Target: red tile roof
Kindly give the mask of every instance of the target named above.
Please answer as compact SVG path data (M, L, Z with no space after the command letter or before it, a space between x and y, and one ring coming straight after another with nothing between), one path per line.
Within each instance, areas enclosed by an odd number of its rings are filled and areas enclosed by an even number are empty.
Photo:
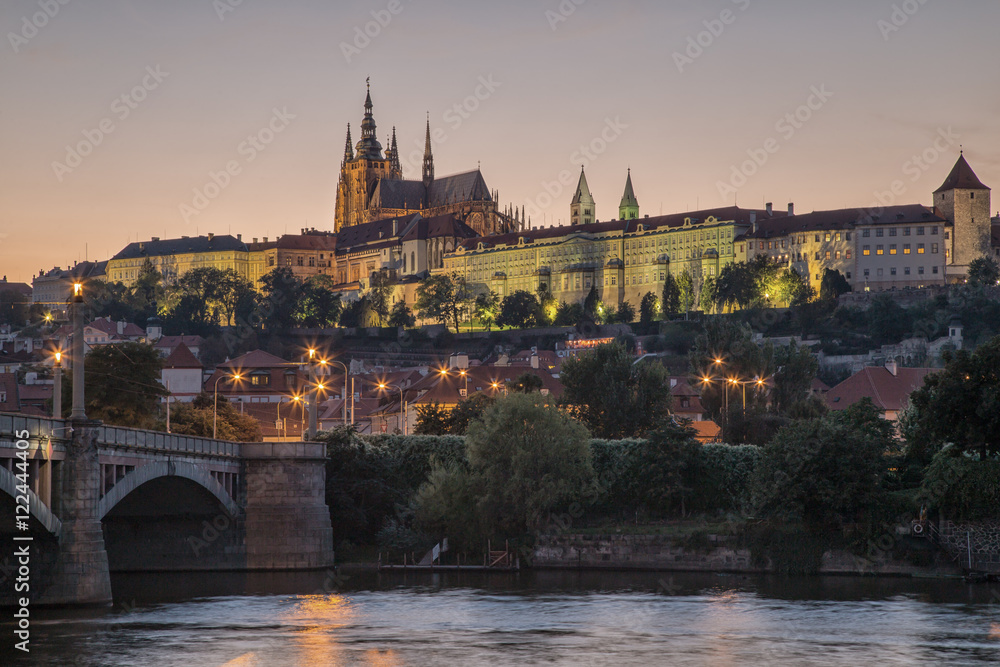
M218 365L220 368L235 369L251 369L270 368L287 367L292 368L294 364L262 350L255 350Z
M976 175L962 153L943 184L933 193L936 194L946 191L956 189L969 189L988 190L989 188L982 183Z
M927 368L898 368L895 376L886 367L866 367L834 387L825 394L824 398L830 410L843 410L866 397L871 399L875 405L884 411L900 411L906 406L911 393L922 386L925 377L938 369Z
M182 335L178 336L162 336L154 345L155 348L176 348L181 342L189 348L195 347L199 347L204 343L204 339L200 336L196 335Z
M179 343L170 355L164 360L164 368L171 369L200 369L204 367L199 360L195 357L184 343Z

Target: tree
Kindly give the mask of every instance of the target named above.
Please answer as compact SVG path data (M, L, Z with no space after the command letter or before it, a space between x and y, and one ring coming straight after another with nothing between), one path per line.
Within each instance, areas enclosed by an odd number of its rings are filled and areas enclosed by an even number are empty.
M456 435L466 435L471 423L480 419L495 399L481 393L476 392L462 400L451 410L449 417L449 433Z
M508 390L512 392L521 393L529 393L540 392L544 385L543 380L538 374L526 371L507 383Z
M1000 284L1000 266L997 261L988 255L983 255L971 261L968 269L967 284L975 286L995 286Z
M379 271L372 274L370 278L369 288L365 294L368 298L368 302L379 327L383 326L389 315L390 308L389 303L395 287L394 283L390 275L387 271Z
M84 363L86 398L85 408L88 418L102 421L112 425L140 428L151 428L155 425L159 399L168 393L159 381L163 359L151 346L139 343L128 342L119 344L96 346L86 355ZM71 373L63 373L63 414L68 414L72 406L72 394Z
M437 402L423 404L416 406L417 416L414 430L414 434L421 435L445 435L450 433L450 411Z
M695 338L695 343L689 355L689 363L695 374L703 380L701 384L701 402L710 416L720 424L724 424L724 409L728 392L729 403L742 409L743 391L739 386L735 388L725 380L731 378L746 381L756 378L770 378L773 367L773 349L769 344L762 347L755 342L753 331L748 325L729 318L716 317L705 321L704 332ZM751 410L767 401L764 392L752 390L747 385L746 398L747 410Z
M255 418L238 412L225 396L218 396L217 411L214 393L202 392L190 403L171 403L171 433L208 437L212 437L214 429L219 439L238 442L257 442L262 440L261 426ZM165 421L158 426L165 427Z
M500 313L497 319L497 326L522 329L536 326L540 318L540 305L535 295L525 290L518 290L503 299L500 308Z
M620 304L615 315L615 321L626 324L633 322L635 319L635 308L626 300Z
M715 308L718 295L716 279L710 276L704 279L699 296L699 307L705 312L711 313Z
M558 326L574 326L580 322L587 316L584 307L578 303L573 303L561 302L556 312L554 324Z
M814 294L812 287L800 276L796 270L789 268L778 273L769 289L771 291L765 293L765 299L769 293L772 300L791 306L799 306L811 300Z
M263 276L260 281L262 294L262 302L259 306L259 312L262 317L262 321L269 330L279 332L286 331L295 325L295 314L298 309L298 303L302 293L302 282L295 276L290 267L278 267Z
M851 291L851 286L844 276L840 271L829 269L825 269L820 286L820 300L828 302L834 302L843 294Z
M374 311L369 300L369 295L366 293L356 300L348 303L344 308L341 314L339 322L340 326L353 328L360 327L362 328L373 327L377 325L377 316Z
M219 310L224 317L225 324L229 327L233 325L238 313L242 312L242 316L246 317L252 309L256 292L250 282L239 274L233 269L224 269L220 274L215 297L218 302Z
M450 323L454 325L457 334L460 320L466 313L466 304L470 292L465 278L456 273L432 275L422 280L416 291L416 299L415 306L420 317L437 321L446 326Z
M128 303L133 311L132 321L144 326L146 320L156 315L158 304L164 303L165 291L162 281L162 275L147 256L144 261L134 282L128 292Z
M640 502L652 512L662 516L679 511L683 516L690 505L689 498L704 481L701 445L694 439L695 431L687 426L679 426L671 422L666 422L649 435L640 446L637 472L643 482L638 485Z
M650 292L646 292L643 296L640 303L640 323L646 325L651 324L659 313L660 308L658 299L654 293Z
M798 347L793 340L790 345L774 348L774 364L777 369L768 382L772 404L776 411L788 415L797 404L807 401L810 389L818 371L818 361L808 347Z
M680 298L680 289L677 280L668 271L661 296L661 308L664 319L669 319L677 316L680 312L681 307Z
M879 410L867 398L840 412L832 412L821 418L793 423L781 430L774 439L763 448L754 483L757 510L762 517L805 522L810 528L837 528L850 524L870 522L884 498L882 483L887 468L885 456L894 448L891 424L883 419Z
M907 442L910 457L925 463L947 443L954 443L957 450L976 454L982 459L1000 454L1000 340L999 336L980 346L972 353L962 350L954 354L946 353L944 370L926 376L923 386L910 395L910 406L901 419L901 426Z
M905 337L910 328L910 315L890 294L880 294L873 299L866 313L869 331L875 343L881 345L898 342Z
M513 394L494 403L485 413L482 420L471 423L466 439L469 466L437 466L426 483L417 493L414 503L417 524L431 535L447 535L465 548L483 549L487 539L512 541L515 547L529 547L532 539L549 521L552 514L582 497L592 483L593 474L587 429L553 406L546 405L539 395Z
M295 322L300 326L311 328L326 328L334 326L340 318L344 308L341 295L333 290L334 284L332 279L325 275L317 275L311 277L301 285L294 315Z
M548 326L552 325L557 315L558 302L554 295L542 283L537 292L538 307L536 324L539 326Z
M487 331L490 331L492 326L496 321L500 308L500 298L498 294L492 290L489 289L477 295L474 304L474 312L475 316L482 324L486 326Z
M692 277L686 268L677 279L680 310L687 314L692 310L695 302L694 286Z
M389 326L396 327L413 328L416 324L416 319L404 300L399 300L393 307L389 316L388 322Z
M583 308L586 314L595 321L600 321L602 314L602 304L595 285L593 285L584 301Z
M572 414L591 430L594 437L613 439L641 437L655 429L668 417L671 397L667 373L663 366L657 363L636 364L623 344L617 342L602 345L575 358L569 358L563 363L559 378L564 386L562 402Z

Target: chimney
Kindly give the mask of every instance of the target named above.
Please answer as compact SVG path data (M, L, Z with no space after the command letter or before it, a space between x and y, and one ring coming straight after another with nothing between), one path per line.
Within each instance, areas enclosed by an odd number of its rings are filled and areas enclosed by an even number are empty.
M242 241L242 236L239 232L237 235L237 239L238 241Z
M398 219L394 219L392 223L392 236L394 237L398 235Z
M886 369L894 376L898 376L898 367L895 358L890 358L885 365Z
M788 206L788 215L790 216L794 216L794 203L789 203Z
M253 243L256 244L258 243L258 239L257 237L253 237Z
M208 233L207 236L208 241L211 242L214 238L214 233Z
M153 242L157 242L160 241L160 237L151 237L151 241Z
M533 352L530 358L531 367L535 369L539 369L539 358L536 352Z
M123 321L119 321L116 323L117 329L117 333L120 335L124 333L125 326L125 322Z
M769 203L766 203L766 211L769 216L772 215L773 211L773 205L771 202L767 202Z
M266 243L268 242L268 237L263 237L263 242Z

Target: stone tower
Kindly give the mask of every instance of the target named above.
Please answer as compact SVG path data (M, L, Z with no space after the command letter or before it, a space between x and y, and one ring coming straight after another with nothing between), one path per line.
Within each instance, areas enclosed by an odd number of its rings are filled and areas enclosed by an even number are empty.
M594 223L596 220L596 205L589 188L583 167L581 167L581 174L576 191L571 202L570 220L572 225L585 225Z
M385 157L382 153L382 147L376 137L376 124L373 114L373 107L369 83L365 106L365 114L362 123L362 137L352 152L351 145L350 125L347 134L347 144L338 185L335 218L335 230L367 222L365 215L370 197L375 184L379 179L398 180L402 178L401 166L394 146Z
M619 219L624 220L635 219L639 217L639 204L634 194L629 168L624 193L619 206Z
M945 243L948 253L945 272L949 282L964 281L970 261L989 252L991 221L991 190L980 181L961 153L959 159L941 187L934 192L934 207L939 215L952 223L950 237Z

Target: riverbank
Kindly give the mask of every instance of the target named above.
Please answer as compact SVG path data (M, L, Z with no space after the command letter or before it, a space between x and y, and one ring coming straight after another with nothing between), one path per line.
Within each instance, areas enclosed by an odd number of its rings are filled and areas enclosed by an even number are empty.
M904 544L918 557L908 560L890 557L866 558L841 549L796 549L794 545L775 544L776 549L766 550L754 549L727 535L702 535L696 540L659 535L603 535L566 534L540 536L533 553L532 567L540 569L631 570L749 574L769 574L791 572L821 575L890 576L901 577L961 577L964 570L926 543Z

